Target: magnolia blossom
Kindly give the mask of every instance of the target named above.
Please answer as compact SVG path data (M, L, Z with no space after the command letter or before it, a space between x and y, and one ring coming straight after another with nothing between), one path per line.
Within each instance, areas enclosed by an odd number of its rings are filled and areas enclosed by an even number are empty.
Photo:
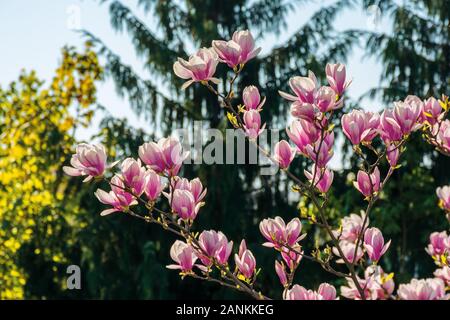
M422 122L427 121L430 125L434 125L438 120L440 120L442 113L442 108L438 100L433 97L428 98L430 99L425 100L423 106L423 110L420 118Z
M318 90L315 96L315 98L314 105L323 113L331 111L340 107L341 106L340 104L336 102L336 93L331 87L325 86L321 86Z
M283 295L283 300L336 300L336 289L331 285L327 283L322 283L319 287L317 292L312 290L308 290L301 286L296 284L290 290L286 290Z
M205 197L207 192L207 188L204 188L202 183L199 178L196 178L189 181L189 180L185 178L175 177L174 189L186 190L188 191L193 195L195 203L197 204L201 203L204 198Z
M378 228L369 228L365 230L364 239L364 248L365 248L370 260L377 262L380 258L386 252L389 247L391 242L390 239L385 245L383 236L381 232Z
M386 147L386 159L387 159L389 164L391 167L395 167L397 164L400 156L400 152L399 147L392 143L388 143Z
M84 182L90 181L93 177L99 177L103 175L107 167L107 157L105 149L103 145L99 144L95 145L91 145L83 143L76 146L76 153L72 155L70 162L72 167L66 166L63 167L63 171L68 175L73 176L87 176Z
M356 249L355 251L356 245L356 244L351 242L345 241L341 241L340 240L339 245L346 260L350 262L355 263L361 259L364 253L362 248L360 246L357 251ZM337 247L333 247L333 253L337 256L338 256L342 258L336 261L338 263L343 263L345 262L343 258L341 256ZM355 252L356 250L356 254L355 256Z
M421 126L417 122L422 111L422 101L418 98L414 96L409 96L403 101L394 102L394 108L393 115L400 128L403 135L407 135L413 131L414 131Z
M320 131L315 124L306 120L300 119L302 120L294 120L291 124L289 128L286 128L286 132L290 139L297 147L298 152L305 154L306 152L306 147L315 143L320 137Z
M402 136L402 132L401 128L399 124L395 118L392 110L386 109L388 110L384 110L380 117L380 134L382 138L385 142L397 141L401 140Z
M351 242L355 242L358 238L361 232L365 218L365 214L358 215L353 213L348 216L344 217L341 221L341 226L342 224L341 230L337 230L333 231L334 235L342 240ZM367 218L366 223L368 226L369 222L369 218Z
M315 108L312 104L299 101L295 101L291 104L290 108L290 112L292 116L299 119L303 119L309 122L313 122L315 120L316 112Z
M292 219L286 226L284 220L278 216L273 219L269 218L265 219L260 222L259 227L260 231L265 238L268 242L262 244L267 247L274 247L279 248L281 245L286 244L292 246L296 243L304 238L307 234L301 235L302 226L301 221L297 218Z
M315 173L315 167L314 165L310 173L304 169L304 173L306 177L321 193L325 193L328 192L329 188L330 188L333 181L334 175L333 171L326 168L319 172Z
M195 263L198 258L194 250L191 246L186 243L179 240L176 240L172 246L170 250L170 255L172 259L177 264L172 264L167 266L168 269L180 269L184 273L188 273L192 272L192 267L193 269Z
M148 179L147 171L145 167L142 166L140 159L136 160L132 158L126 158L121 165L121 171L123 180L126 186L130 188L135 195L140 196L145 190Z
M275 145L273 159L277 162L281 169L287 169L294 158L296 153L295 151L289 144L286 140L281 140Z
M150 201L156 201L156 199L160 196L162 192L165 187L165 185L161 183L161 179L159 175L157 173L150 169L148 169L146 173L147 181L146 185L144 190L145 194Z
M290 87L296 96L284 92L279 90L279 94L284 98L291 101L297 101L305 103L314 104L315 102L315 96L318 89L317 79L313 72L309 71L308 77L302 77L298 76L290 78L289 83Z
M443 268L437 269L434 273L435 277L442 279L445 282L446 286L450 286L450 266L444 266Z
M371 265L365 270L363 279L357 277L358 285L363 289L364 295L365 300L385 300L389 298L392 294L394 290L395 284L393 280L393 274L386 274L380 266L375 266ZM353 280L351 279L347 279L347 285L341 287L341 295L348 299L361 300L362 297Z
M232 40L228 41L218 40L212 40L212 47L218 55L220 62L226 63L229 67L234 68L240 63L241 51L241 47L236 42Z
M173 137L161 138L157 143L153 142L145 143L141 146L139 148L138 152L141 159L146 165L157 173L161 173L165 172L170 175L177 175L181 167L182 163L188 156L190 152L183 152L181 144L177 138Z
M181 58L178 58L178 61L174 63L173 68L174 73L179 77L183 79L191 79L183 84L182 89L186 89L190 85L195 82L204 81L211 81L215 83L219 83L219 79L213 77L218 63L219 62L217 54L214 49L210 48L201 48L198 52L193 55L191 55L187 61Z
M292 271L295 270L296 266L299 264L302 259L303 255L303 251L301 247L297 242L289 248L283 247L281 249L281 255L288 268ZM305 235L301 237L303 238Z
M257 87L255 86L248 86L244 88L243 93L243 101L245 106L247 110L251 110L253 109L260 110L264 104L265 102L265 97L261 102L261 99L259 91Z
M440 126L438 124L434 125L440 130L438 130L436 140L439 145L445 152L450 153L450 120L441 121Z
M212 258L216 258L220 264L226 264L229 256L230 256L233 244L233 241L229 242L224 234L220 231L208 230L210 231L204 231L200 234L199 239L199 244L201 248L204 252L197 252L200 259L205 266L210 266L212 263Z
M428 279L412 279L410 283L406 284L400 284L397 292L399 299L404 300L438 300L445 299L445 285L443 279L430 278Z
M429 240L430 238L430 242L426 250L426 251L429 255L434 257L438 257L446 253L446 252L450 253L450 238L445 230L441 232L434 232L430 235Z
M380 173L378 167L375 167L374 171L370 175L366 172L361 170L358 171L357 177L357 181L354 182L354 185L357 190L361 192L364 196L369 197L380 190L381 185L380 178Z
M239 253L235 255L235 262L238 269L241 274L247 279L251 279L254 273L255 273L256 265L256 261L251 251L247 249L246 243L244 239L242 241L239 248Z
M343 132L352 143L352 144L357 145L362 142L370 142L378 134L379 118L379 114L370 112L366 112L359 110L354 110L347 114L343 115L341 120Z
M286 272L284 263L276 260L275 263L275 270L279 279L281 284L285 287L288 283L287 274Z
M121 212L126 211L129 207L133 205L137 205L137 201L133 195L125 191L125 186L120 176L115 175L111 180L111 189L112 189L109 193L101 189L99 189L94 193L100 202L104 204L110 205L114 208L103 210L100 214L101 216L105 216L115 212Z
M347 82L346 81L346 69L344 64L340 64L340 63L335 64L327 63L326 68L326 74L328 82L331 88L335 91L338 96L342 96L342 95L349 85L350 85L351 81Z
M239 60L239 64L244 64L258 55L261 50L261 47L255 48L255 42L253 37L249 30L243 30L241 31L236 31L233 33L232 40L233 41L238 44L241 50Z
M201 206L201 202L196 204L195 199L191 192L186 190L179 189L175 189L173 193L170 197L171 201L171 205L172 211L178 215L181 219L186 220L194 220L196 217Z
M249 139L255 139L264 131L265 125L265 123L261 128L261 120L260 113L256 110L250 110L245 112L243 116L244 126L244 130Z
M320 168L324 168L334 155L334 152L332 148L334 143L334 132L326 134L322 142L318 141L313 145L307 145L305 149L307 156Z
M450 185L448 186L439 187L436 189L436 193L439 198L440 202L440 204L445 210L450 211Z

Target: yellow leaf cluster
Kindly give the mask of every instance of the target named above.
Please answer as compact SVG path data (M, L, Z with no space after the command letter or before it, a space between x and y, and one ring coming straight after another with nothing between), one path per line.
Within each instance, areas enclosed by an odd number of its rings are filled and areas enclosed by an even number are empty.
M94 82L102 76L102 70L94 53L88 45L83 53L78 53L72 48L63 48L62 53L62 60L51 83L49 88L45 88L43 82L39 80L34 72L22 73L17 81L12 83L6 88L0 88L0 299L24 299L24 287L28 277L18 263L18 252L24 244L31 242L36 233L44 234L44 239L48 239L58 232L58 225L53 222L59 219L68 219L60 207L65 195L60 190L62 164L70 157L74 131L77 125L88 125L93 112L89 107L95 103L96 88ZM34 254L45 254L56 264L65 262L64 254L53 248L46 248L44 240L35 247ZM77 116L73 116L73 109L77 109Z

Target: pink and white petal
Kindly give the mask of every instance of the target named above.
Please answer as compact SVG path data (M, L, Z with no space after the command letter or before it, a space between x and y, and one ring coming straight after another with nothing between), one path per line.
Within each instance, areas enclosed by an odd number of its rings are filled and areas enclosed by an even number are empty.
M111 208L112 209L107 209L102 211L100 214L100 216L106 216L113 213L118 212L118 210Z
M64 173L70 176L80 176L82 174L80 170L72 167L66 166L64 166L63 169Z
M179 77L183 79L188 79L192 78L192 72L182 65L183 64L179 62L181 61L176 61L173 65L173 70L175 74Z
M291 101L295 101L299 100L297 96L292 95L279 90L278 92L282 98L283 96L283 98Z
M188 88L193 82L194 84L194 80L190 80L186 82L182 85L181 89L184 90Z

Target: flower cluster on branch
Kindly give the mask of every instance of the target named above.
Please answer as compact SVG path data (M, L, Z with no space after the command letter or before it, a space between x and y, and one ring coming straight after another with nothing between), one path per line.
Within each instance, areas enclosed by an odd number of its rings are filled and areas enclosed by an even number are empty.
M381 230L369 225L371 212L394 171L398 169L405 144L413 132L421 132L425 140L443 154L450 154L450 122L446 118L450 103L445 95L440 99L430 98L424 101L415 96L408 96L380 114L356 109L344 114L340 119L342 132L348 138L359 161L354 186L367 203L361 215L351 214L343 218L338 226L331 225L329 217L329 194L334 175L328 164L334 152L336 110L344 107L345 93L350 84L344 64L327 64L325 70L327 85L321 85L313 72L289 79L290 93L279 91L280 95L290 103L290 113L293 119L286 129L289 140L280 140L270 152L259 145L258 138L267 126L260 115L266 103L256 86L247 86L242 93L242 103L235 105L236 94L234 87L241 71L260 52L250 32L236 31L231 40L214 40L211 48L203 48L187 59L180 58L173 65L174 74L186 80L183 89L194 83L204 86L216 96L225 111L227 119L236 130L242 130L249 140L293 182L294 190L310 200L315 209L286 223L281 217L265 218L259 225L265 246L275 251L279 258L275 259L275 271L283 288L283 300L338 300L338 289L324 282L315 290L307 289L295 283L295 274L303 258L312 261L328 272L347 281L340 289L340 296L349 299L448 299L445 289L450 280L450 270L448 258L450 251L450 238L445 231L431 234L427 251L439 267L431 279L413 280L409 283L399 285L395 294L394 274L383 271L379 263L392 242L384 238ZM139 159L128 158L122 161L117 172L110 174L115 163L108 165L104 148L99 145L79 145L69 167L63 168L68 175L88 177L84 180L106 180L111 187L110 191L99 190L95 193L99 201L110 206L102 215L118 211L157 225L179 237L169 252L173 262L167 268L179 270L181 277L190 277L213 282L246 293L256 299L268 299L257 281L260 271L254 254L243 239L237 248L222 231L196 229L195 220L205 203L206 189L198 178L189 180L180 176L182 165L188 155L177 138L167 137L155 142L148 142L138 148ZM309 239L302 231L302 220L324 230L327 235L325 246L306 253L301 243ZM225 92L220 92L214 74L219 63L227 64L232 75ZM305 157L310 163L310 169L304 171L305 178L298 177L289 169L296 156ZM436 188L440 203L450 220L450 186ZM145 207L146 215L137 214L136 206ZM171 211L162 211L160 204L166 201ZM380 171L382 161L387 162L388 172ZM378 138L380 143L373 143Z

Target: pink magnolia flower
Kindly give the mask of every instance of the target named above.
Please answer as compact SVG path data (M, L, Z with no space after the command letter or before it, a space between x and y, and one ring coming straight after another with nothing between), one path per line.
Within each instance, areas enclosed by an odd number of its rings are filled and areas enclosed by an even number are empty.
M327 283L322 283L319 287L317 291L317 300L336 300L336 297L337 295L335 287Z
M442 279L431 278L427 279L412 279L410 283L406 284L401 284L397 291L398 297L402 300L440 300L445 298L445 285Z
M367 267L364 273L365 277L365 282L369 291L369 295L366 297L373 300L385 300L389 298L392 294L394 290L395 286L393 279L393 274L386 274L380 266L372 265Z
M319 139L314 145L307 145L305 149L307 156L320 168L324 168L334 155L334 152L332 148L334 143L334 132L326 134L322 143L321 144Z
M281 284L285 287L288 283L288 281L284 263L276 260L275 263L275 270L279 279Z
M315 104L315 96L318 89L317 79L313 73L310 70L308 77L300 77L298 76L290 78L289 83L290 87L295 94L295 96L284 92L279 90L279 94L284 98L291 101L299 101L304 103Z
M387 159L389 164L391 167L395 167L397 164L400 156L400 152L399 147L398 147L391 143L388 143L386 149L386 159Z
M212 40L212 47L215 51L219 57L219 61L227 64L230 68L234 68L240 64L241 52L242 52L241 48L238 43L232 40L228 41L218 40Z
M348 299L357 300L362 300L362 296L357 288L355 283L352 279L348 278L347 281L347 285L345 286L341 286L340 290L342 296ZM363 288L364 296L365 299L373 299L372 293L370 289L371 286L369 284L367 280L363 279L357 278L358 282L361 288ZM371 279L368 280L371 281Z
M191 192L186 190L178 189L174 189L173 196L169 197L172 198L171 207L174 213L176 213L181 219L186 220L194 220L196 217L201 206L201 203L196 204L195 199Z
M170 255L172 259L177 264L172 264L167 266L168 269L180 269L184 273L188 273L192 272L193 266L194 268L195 263L198 258L194 250L191 246L186 243L179 240L176 240L172 246L170 250Z
M306 235L301 235L302 226L301 221L297 218L292 219L286 226L284 220L278 216L273 219L269 218L265 219L260 222L259 227L261 233L265 237L268 242L262 244L267 247L272 247L279 248L281 244L286 244L292 246L299 241L303 239Z
M426 250L426 251L430 256L434 257L438 257L446 253L446 252L450 252L450 239L446 231L441 231L443 232L434 232L430 235L429 240L430 238L430 242Z
M239 254L235 254L235 262L238 269L241 274L247 279L251 279L254 273L255 273L256 265L256 261L251 251L247 249L246 243L244 239L242 241L239 248Z
M196 178L189 181L188 179L184 178L175 177L174 189L177 189L190 191L194 198L196 204L201 203L204 198L205 197L207 192L207 188L204 188L199 178Z
M355 188L362 193L365 197L369 197L380 190L381 185L380 178L380 173L378 167L375 167L374 171L370 175L367 173L361 170L359 170L357 175L357 179L354 183Z
M394 103L394 108L393 115L400 128L403 135L407 135L413 131L414 131L421 126L417 122L422 112L423 104L421 100L414 96L408 96L404 102L400 101Z
M361 288L363 288L364 296L365 300L385 300L391 297L394 290L395 284L393 280L393 274L387 275L380 266L374 265L367 267L364 273L364 279L357 277L358 282ZM349 299L360 300L362 299L361 295L352 279L347 279L347 286L341 286L341 295Z
M438 127L439 127L439 130L437 133L437 137L436 139L440 147L446 152L450 153L450 120L446 119L448 120L443 121L440 123L440 128L437 123L434 125Z
M107 167L107 157L105 149L103 145L99 144L95 145L91 145L83 143L76 146L76 153L72 155L70 162L71 166L64 166L63 170L67 175L72 176L87 176L83 182L89 181L94 177L99 177L103 175Z
M309 122L313 122L315 118L316 112L316 111L313 105L309 103L305 103L300 101L295 101L291 104L290 111L291 115L296 118L301 119L303 119Z
M320 130L316 127L314 123L302 119L300 120L295 120L291 123L290 127L286 129L287 134L292 142L297 146L298 152L305 154L307 145L314 144L320 137Z
M189 153L188 151L184 152L182 146L180 142L177 138L173 137L167 137L169 138L164 138L157 142L159 145L161 140L161 148L164 156L165 166L166 170L170 176L174 176L178 174L184 160L188 157Z
M341 120L343 132L352 143L352 144L357 145L362 142L370 142L378 134L377 130L380 122L378 113L366 112L359 110L354 110L347 114L343 115Z
M277 162L281 169L287 169L293 160L295 156L296 152L295 152L294 148L292 148L286 140L281 140L275 145L273 159Z
M307 179L322 193L327 193L333 181L334 175L333 171L330 170L326 168L315 174L315 172L314 174L315 167L314 165L310 173L304 169L304 173ZM313 178L315 180L312 182Z
M157 173L161 173L166 172L170 175L177 175L181 167L182 163L188 156L190 152L183 152L181 144L177 138L171 137L160 139L157 143L153 142L145 143L139 147L138 153L142 161Z
M283 299L286 300L336 300L336 290L333 286L326 283L322 283L319 288L317 292L312 290L308 290L303 287L299 285L294 285L291 289L284 292Z
M356 244L351 242L345 241L340 241L339 244L344 255L347 261L351 262L355 262L359 261L362 257L364 253L362 249L363 248L358 248L358 250L355 250L356 246ZM340 255L339 250L335 247L333 247L333 253L337 256L338 256L342 258L338 260L335 262L340 263L344 263L344 261L341 256ZM356 251L356 255L355 256L355 251Z
M308 290L300 285L296 284L289 290L285 290L283 297L284 300L316 300L317 296L315 292L312 290Z
M342 95L349 85L350 85L351 81L347 82L346 81L346 69L344 64L339 64L341 63L334 64L328 63L326 66L326 74L328 82L331 88L335 91L338 96L342 96Z
M255 86L248 86L244 88L243 93L243 101L245 106L247 110L260 110L264 104L265 102L265 97L261 102L261 99L259 91L257 87Z
M145 167L143 167L140 160L136 160L132 158L126 158L121 165L121 172L125 185L131 189L135 195L140 196L144 192L148 180L147 177L147 171Z
M124 190L125 186L119 176L115 175L111 180L111 189L112 189L109 193L101 189L99 189L94 193L100 202L104 204L110 205L114 208L103 210L100 214L101 216L105 216L115 212L122 212L127 210L130 206L138 204L134 196Z
M208 230L210 231L204 231L200 234L199 239L199 244L201 248L205 252L199 252L198 255L202 262L205 266L209 266L213 263L212 258L218 258L219 263L226 264L228 258L231 253L232 245L234 243L228 241L225 235L220 231Z
M441 279L445 282L446 286L450 286L450 266L445 266L442 268L438 269L434 272L434 276L437 278Z
M191 55L187 61L181 58L180 58L174 63L173 68L174 73L179 77L183 79L191 79L183 84L182 89L186 89L190 85L195 82L204 81L211 81L215 83L219 83L219 79L213 77L218 63L219 62L217 54L212 48L201 48L198 52L193 55Z
M439 100L435 99L434 97L430 97L430 98L424 101L423 107L423 111L420 118L422 122L427 121L430 125L434 125L441 117L442 113L442 108L440 105Z
M321 86L315 95L315 99L314 103L317 108L323 113L331 111L340 107L341 105L336 103L336 93L331 87L325 86Z
M380 118L380 126L379 128L382 139L389 142L401 140L402 136L402 131L400 126L396 119L395 119L393 111L388 109L383 111Z
M440 200L440 204L445 210L450 211L450 186L442 186L444 187L439 187L436 189L436 193Z
M296 243L290 247L292 247L292 249L284 247L281 248L281 255L288 268L292 271L293 271L298 264L299 264L303 257L303 251L301 247L298 243ZM303 235L302 238L305 236L307 235Z
M391 240L389 240L385 245L383 236L381 232L378 228L369 228L365 230L364 239L364 247L367 253L370 260L377 262L390 246Z
M154 201L160 196L162 192L165 187L165 185L161 183L161 181L160 177L157 173L150 169L146 172L147 182L144 191L147 197L150 201Z
M256 110L248 110L250 111L245 111L243 117L244 125L244 129L246 134L249 138L250 139L255 139L264 131L265 125L265 123L261 128L261 120L260 113Z
M333 231L334 235L342 240L351 242L355 242L358 238L362 229L365 216L364 214L359 215L355 214L351 214L345 217L341 221L342 229L341 231L337 230ZM367 218L366 224L369 225L369 219Z
M255 42L252 35L249 30L243 30L241 31L235 31L232 37L233 41L238 44L241 50L240 58L239 60L241 64L244 64L258 55L261 50L261 47L255 48Z
M233 241L228 242L228 240L225 235L221 234L223 235L219 235L219 245L216 252L215 258L216 258L218 263L222 265L226 265L228 262L229 257L232 251L233 245Z

